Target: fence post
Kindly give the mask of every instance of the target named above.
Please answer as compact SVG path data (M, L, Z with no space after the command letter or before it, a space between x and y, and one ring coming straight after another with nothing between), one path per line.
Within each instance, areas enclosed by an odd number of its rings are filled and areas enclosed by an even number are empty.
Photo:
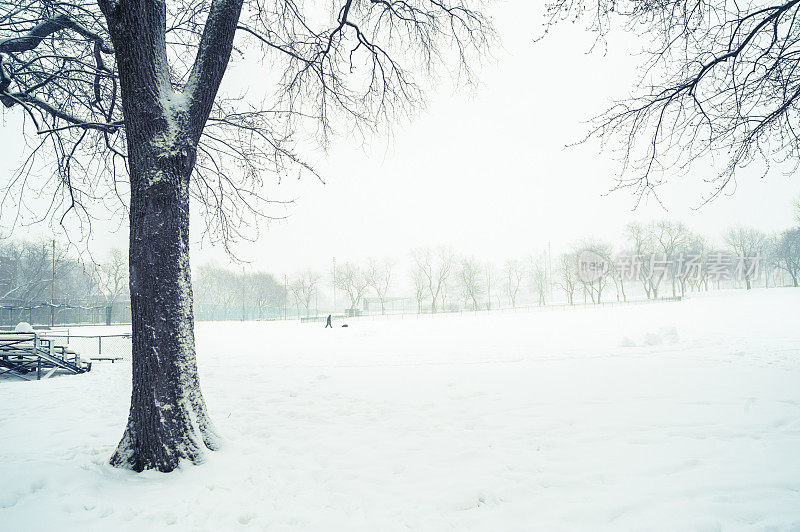
M41 380L41 357L39 356L38 341L38 335L34 333L33 344L34 354L37 358L37 380Z

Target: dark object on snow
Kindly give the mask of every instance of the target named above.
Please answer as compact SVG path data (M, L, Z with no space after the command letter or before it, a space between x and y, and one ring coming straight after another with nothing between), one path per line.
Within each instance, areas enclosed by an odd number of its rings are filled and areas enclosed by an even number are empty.
M332 316L329 314L327 318L325 328L331 327L332 329L332 322L331 324Z
M349 327L349 326L348 324L344 324L340 327Z

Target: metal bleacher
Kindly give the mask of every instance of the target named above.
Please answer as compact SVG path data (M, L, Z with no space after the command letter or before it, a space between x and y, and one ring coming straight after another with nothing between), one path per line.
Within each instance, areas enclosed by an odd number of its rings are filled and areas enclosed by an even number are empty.
M38 380L51 377L55 374L78 374L87 372L91 370L91 362L83 360L76 352L69 350L66 346L57 344L55 339L46 337L36 332L0 332L0 377L6 374L26 380Z

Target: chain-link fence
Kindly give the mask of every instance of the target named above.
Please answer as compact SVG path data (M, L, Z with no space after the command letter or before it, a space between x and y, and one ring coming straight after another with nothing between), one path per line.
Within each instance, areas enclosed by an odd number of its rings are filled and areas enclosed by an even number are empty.
M45 302L33 303L6 299L0 301L0 327L13 327L20 322L26 322L34 326L48 326L52 324L58 326L86 324L107 324L130 323L131 319L130 306L129 302L119 302L106 305L93 305L88 302L69 303L65 302Z
M69 332L57 331L52 333L43 333L42 337L53 340L55 345L64 346L77 353L84 359L103 360L130 360L132 348L130 333L120 334L92 335L78 334L70 334Z

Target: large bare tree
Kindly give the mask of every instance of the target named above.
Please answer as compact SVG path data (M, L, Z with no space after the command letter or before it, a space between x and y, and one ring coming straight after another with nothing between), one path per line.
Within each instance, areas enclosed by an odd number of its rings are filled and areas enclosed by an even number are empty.
M130 221L130 285L133 331L133 390L128 425L111 462L119 467L172 471L182 459L201 461L205 448L216 449L220 442L208 415L198 380L194 346L192 292L189 263L189 200L194 194L207 217L207 226L226 243L241 234L243 221L262 213L266 199L260 192L263 177L314 170L292 151L293 133L312 130L324 145L335 127L367 132L409 112L422 102L423 84L441 64L468 76L474 60L493 39L490 21L466 0L408 0L400 2L377 0L306 1L296 0L104 0L90 1L24 0L0 3L0 101L7 108L20 110L29 125L25 131L38 136L36 155L55 156L54 179L41 185L52 190L57 219L69 214L90 224L89 205L106 191L120 195ZM258 78L273 84L264 105L263 90L248 100L241 89L217 96L231 58L246 61ZM2 205L11 204L31 187L30 161L7 185ZM413 76L422 67L425 77Z

